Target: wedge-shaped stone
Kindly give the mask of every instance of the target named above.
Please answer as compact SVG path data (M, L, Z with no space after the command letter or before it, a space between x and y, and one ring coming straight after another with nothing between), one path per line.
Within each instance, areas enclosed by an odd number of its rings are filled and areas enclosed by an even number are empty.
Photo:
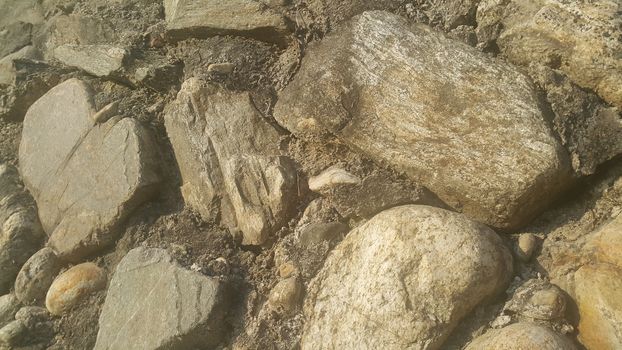
M512 273L512 257L497 234L484 225L470 220L461 214L426 206L410 205L398 207L381 212L366 223L350 232L342 242L331 252L323 267L311 283L305 304L306 321L301 342L302 349L439 349L456 324L479 303L503 291Z
M273 114L278 122L298 136L332 134L380 163L387 164L426 186L450 205L474 219L499 228L513 228L524 224L547 205L566 183L570 172L567 156L552 134L539 107L538 97L530 79L513 66L490 58L462 43L446 38L442 34L422 25L412 26L399 16L373 10L356 17L309 49L294 80L280 95Z
M296 196L296 174L290 159L280 155L279 147L280 135L256 110L248 93L232 92L214 85L206 85L196 79L190 79L184 83L176 101L169 106L165 118L166 128L180 168L183 182L182 193L187 204L193 207L205 218L212 217L219 207L225 223L233 229L240 230L243 236L243 244L262 244L270 234L289 218L292 207L291 202Z
M223 285L216 280L183 268L174 262L165 250L139 247L130 251L119 264L112 278L99 321L99 332L94 350L121 350L133 348L147 350L165 349L174 350L201 348L211 348L218 344L226 327L223 320L227 307L227 294Z
M76 261L100 249L114 240L118 231L118 224L135 208L147 199L154 192L158 179L156 174L155 147L148 131L132 118L113 118L102 124L94 124L94 109L91 93L86 85L78 80L73 79L56 86L34 104L26 114L19 152L20 168L25 182L38 204L40 218L44 229L50 236L49 244L62 259Z

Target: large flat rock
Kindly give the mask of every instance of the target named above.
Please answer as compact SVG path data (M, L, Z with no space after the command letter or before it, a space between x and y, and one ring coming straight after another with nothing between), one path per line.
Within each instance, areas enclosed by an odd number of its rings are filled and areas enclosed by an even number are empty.
M131 211L146 200L154 192L158 179L156 172L155 148L150 135L136 120L113 118L102 124L95 124L92 94L83 82L73 79L58 85L37 101L26 114L19 152L20 169L26 185L37 201L41 221L44 229L50 236L49 244L62 259L77 261L111 243L116 237L118 226Z
M302 349L438 349L459 321L481 302L503 291L512 274L512 257L497 234L484 225L472 221L461 214L426 206L410 205L398 207L381 212L366 223L350 232L342 242L332 251L320 271L310 284L305 304L306 319L301 344Z
M194 349L195 347L210 348L218 344L225 326L223 320L227 306L227 295L222 284L216 280L180 267L165 250L139 247L130 251L119 264L112 278L99 321L99 330L94 350L114 350L137 349L147 350L166 349L173 350Z
M180 39L191 37L205 37L217 35L239 35L252 37L264 41L284 43L288 34L288 29L283 15L259 1L253 0L230 0L226 1L214 0L165 0L164 4L168 34L171 38Z
M184 83L176 99L168 108L165 117L165 123L182 175L182 194L186 202L207 219L212 217L219 208L228 227L242 232L243 244L262 244L271 233L290 218L293 201L296 197L296 174L290 159L281 155L279 148L280 135L257 111L248 93L233 92L217 86L206 84L196 79L190 79Z
M43 241L45 236L37 216L37 210L33 199L24 188L17 171L13 166L6 164L0 164L0 295L4 294L9 292L22 265L36 252Z
M550 130L540 109L537 95L530 79L513 66L490 58L465 44L449 39L428 27L421 25L410 26L402 17L384 12L370 11L356 17L309 49L295 78L280 94L274 113L278 122L299 137L331 134L380 163L387 164L426 186L450 205L474 219L499 228L510 229L526 223L554 198L567 181L570 170L567 157Z

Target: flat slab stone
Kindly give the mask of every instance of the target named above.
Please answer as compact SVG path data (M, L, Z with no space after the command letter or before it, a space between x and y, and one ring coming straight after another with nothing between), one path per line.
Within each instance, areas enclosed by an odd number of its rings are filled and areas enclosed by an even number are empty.
M19 152L20 168L26 185L34 196L39 208L39 214L44 230L51 236L48 243L63 260L77 261L111 243L116 237L119 223L135 208L149 198L154 192L159 179L156 172L155 146L148 131L132 118L113 118L102 124L95 124L93 117L95 113L91 92L82 81L71 79L55 87L35 103L26 114Z
M571 172L567 155L553 135L540 108L536 92L531 80L512 65L488 57L475 49L422 25L411 26L405 19L387 12L371 11L356 17L318 43L311 45L294 80L281 92L273 114L278 122L299 137L314 137L331 134L380 163L388 165L427 187L449 205L474 219L498 228L511 229L525 224L545 207L564 187Z
M119 264L112 278L99 321L99 330L94 350L112 350L139 349L148 350L163 349L176 350L191 349L196 347L209 348L216 346L220 342L225 326L223 318L227 309L227 293L220 282L196 272L185 269L178 265L165 250L139 247L130 251Z
M54 49L54 57L58 60L67 65L76 67L96 76L103 77L112 76L121 72L128 52L122 48L110 45L75 45L65 44Z

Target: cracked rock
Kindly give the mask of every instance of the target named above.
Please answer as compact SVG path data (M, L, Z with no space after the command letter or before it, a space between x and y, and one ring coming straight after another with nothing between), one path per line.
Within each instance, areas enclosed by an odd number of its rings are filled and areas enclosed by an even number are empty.
M228 294L220 281L180 267L165 250L139 247L130 251L119 264L112 278L99 321L99 331L94 350L121 350L135 348L146 350L166 349L173 350L193 349L199 345L203 348L213 348L219 343L226 327L223 320L227 306Z

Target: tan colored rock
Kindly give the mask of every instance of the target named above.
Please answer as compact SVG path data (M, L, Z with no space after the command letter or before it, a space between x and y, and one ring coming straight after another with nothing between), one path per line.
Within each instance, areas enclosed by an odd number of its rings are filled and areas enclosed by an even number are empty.
M28 305L37 303L44 300L46 293L57 275L60 271L62 267L62 263L51 248L47 247L40 250L29 258L27 262L22 267L15 281L15 295L21 302Z
M332 187L343 185L355 185L360 183L361 179L354 175L341 168L333 166L314 176L310 177L308 185L310 190L316 192L320 192L328 190Z
M512 273L512 256L495 232L483 225L470 220L463 215L441 209L425 206L409 205L386 210L375 216L363 225L351 231L331 253L320 271L310 284L304 308L306 320L301 342L301 349L406 349L439 349L458 322L481 302L503 291Z
M280 94L274 110L275 120L299 137L316 137L330 134L379 163L385 164L427 187L449 205L476 220L498 228L511 229L525 224L544 208L569 182L570 166L566 155L549 128L532 81L514 66L488 57L470 46L450 39L426 26L412 26L403 18L386 12L370 11L358 16L310 47L295 78Z
M296 309L302 295L302 288L301 283L297 277L293 276L285 279L278 282L271 291L268 299L268 303L271 308L277 310L281 309L286 313L290 313Z
M616 0L588 1L540 0L512 0L508 1L486 0L480 3L477 14L478 29L480 40L494 40L497 35L490 38L490 34L500 30L496 42L502 53L514 63L527 66L535 62L562 70L579 85L584 88L594 90L606 101L622 109L622 59L619 54L622 50L622 43L618 40L622 32L621 28L622 20L619 15L621 4Z
M516 323L501 329L494 329L477 338L467 346L465 350L529 350L533 349L544 350L572 350L576 348L570 340L546 327L540 325L529 323Z
M106 286L106 275L104 271L95 264L90 262L77 265L64 272L55 279L47 293L45 303L46 307L51 314L56 315L60 315L69 310L79 302L91 294L100 290Z
M76 67L96 76L103 77L116 76L120 75L125 61L128 54L127 50L120 47L109 45L79 45L65 44L54 49L54 58L66 65Z
M297 198L296 172L290 159L281 155L279 133L259 113L254 106L248 93L233 92L192 78L185 82L176 100L167 109L164 122L180 168L183 183L182 192L185 202L196 210L205 218L211 218L219 209L223 216L223 222L232 229L242 233L242 244L260 245L275 231L291 217L294 205L290 204Z
M582 344L591 350L610 350L622 348L622 272L618 267L614 267L604 264L583 266L575 273L575 297L579 312L578 338Z
M610 264L622 270L622 215L619 215L590 236L588 242L583 250L592 254L595 260L600 263Z

